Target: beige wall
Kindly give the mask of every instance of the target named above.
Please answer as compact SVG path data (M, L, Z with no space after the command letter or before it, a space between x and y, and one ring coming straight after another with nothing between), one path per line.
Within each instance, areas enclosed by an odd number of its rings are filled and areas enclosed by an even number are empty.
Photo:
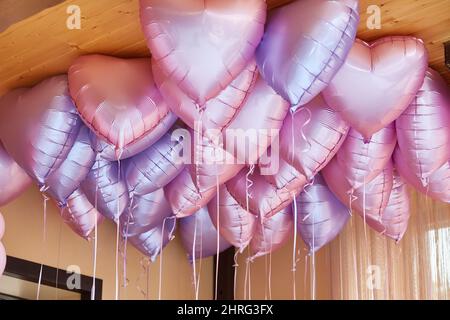
M47 243L43 247L43 200L38 190L34 186L20 197L0 210L4 214L6 225L6 232L3 241L8 255L64 269L71 264L80 266L82 274L92 276L93 262L93 244L81 239L64 224L59 216L57 207L48 202L47 223ZM192 272L184 251L181 246L178 235L163 252L162 298L167 299L194 299L194 292L191 284ZM116 230L114 224L108 221L102 224L99 228L97 271L97 276L103 280L103 299L115 299L115 248ZM128 288L120 288L120 299L144 299L138 288L137 280L141 279L139 285L145 288L145 274L142 270L140 263L142 256L139 252L129 245L128 250L127 276L129 280ZM211 299L213 290L213 259L206 259L202 264L202 270L200 290L200 298ZM159 258L150 268L150 298L155 300L158 296L159 270Z

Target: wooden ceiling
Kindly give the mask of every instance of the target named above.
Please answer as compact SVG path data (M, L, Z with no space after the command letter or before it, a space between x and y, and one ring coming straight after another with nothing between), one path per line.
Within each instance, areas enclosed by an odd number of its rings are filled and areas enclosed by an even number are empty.
M80 55L92 53L100 53L124 57L149 56L139 24L138 11L138 0L67 0L14 24L0 34L0 95L16 87L31 85L51 75L66 72L74 58ZM440 72L450 84L450 71L445 67L443 43L450 40L450 17L449 13L450 0L360 0L361 20L358 31L358 38L369 41L387 35L413 35L423 39L429 52L431 66ZM70 30L66 29L67 6L72 4L80 5L82 16L82 30ZM366 28L367 6L372 4L380 5L382 13L382 26L380 30L370 30ZM291 0L268 0L269 7L273 8L289 2Z

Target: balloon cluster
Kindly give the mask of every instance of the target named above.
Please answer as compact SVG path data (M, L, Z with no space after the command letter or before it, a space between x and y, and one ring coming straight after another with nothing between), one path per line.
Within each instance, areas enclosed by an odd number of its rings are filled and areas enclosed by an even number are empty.
M113 220L129 242L153 260L170 240L178 221L182 241L191 261L213 255L232 246L242 250L250 245L253 258L272 252L285 243L296 228L312 253L326 245L344 228L352 210L357 211L374 230L398 241L406 231L409 215L408 184L436 200L450 202L450 89L436 72L427 68L427 53L421 40L412 37L394 36L367 43L355 38L359 20L357 0L298 0L275 10L267 20L265 0L194 1L162 0L140 0L140 22L152 55L151 59L122 59L100 55L82 56L74 61L67 74L50 78L29 89L16 89L0 99L0 205L10 201L33 181L60 206L62 218L80 236L87 238L103 217ZM257 132L245 135L237 143L229 132ZM269 170L275 162L277 170Z

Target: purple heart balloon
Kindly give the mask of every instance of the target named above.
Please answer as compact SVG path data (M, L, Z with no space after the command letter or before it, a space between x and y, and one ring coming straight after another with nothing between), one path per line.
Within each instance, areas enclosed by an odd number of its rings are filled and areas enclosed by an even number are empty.
M408 167L422 182L425 187L428 182L428 177L447 162L450 158L450 90L448 86L436 71L429 69L426 73L424 83L418 92L410 105L400 116L395 122L398 138L399 148Z
M96 155L91 147L89 137L89 129L83 125L80 130L73 145L66 158L61 162L60 166L49 175L46 180L47 192L51 197L57 201L58 205L62 207L66 205L70 195L72 195L86 177L91 169L94 163Z
M222 252L231 247L231 244L226 241L223 237L217 234L217 230L212 222L207 208L202 208L193 215L178 220L181 237L181 241L184 248L188 254L188 259L192 262L194 258L199 259L205 258L216 255L216 254ZM219 239L218 253L217 251L217 241Z
M395 120L408 106L414 98L415 94L422 84L428 63L428 56L424 45L422 41L413 37L399 36L381 38L369 44L358 39L355 42L343 65L323 93L324 98L331 107L342 114L343 119L364 136L366 141L370 141L371 136Z
M82 123L68 91L67 77L63 75L53 77L43 81L30 89L16 89L0 99L0 137L6 150L11 156L42 188L46 189L46 181L50 174L58 168L67 157L75 142Z
M162 224L165 218L172 216L173 214L169 205L164 195L163 189L157 189L159 190L146 194L131 196L129 209L124 212L120 217L121 230L123 236L130 237L146 232Z
M0 206L3 206L17 197L27 188L31 185L32 180L25 172L7 153L0 140Z
M302 0L293 2L275 10L268 20L265 34L256 52L257 63L261 73L270 86L290 103L294 110L300 105L304 105L310 101L324 89L342 65L355 39L359 18L357 0Z
M298 212L297 227L301 237L311 252L315 252L333 240L343 229L351 216L347 207L339 201L329 189L322 177L319 173L314 179L313 183L305 188L297 199Z
M253 56L255 50L264 32L264 26L266 15L266 4L264 0L182 0L140 0L140 17L142 28L153 58L168 78L187 94L190 98L200 105L204 105L206 101L218 95L242 71Z
M96 224L99 225L103 220L103 218L81 190L77 188L68 198L66 207L61 209L61 215L65 223L76 233L83 238L88 239L91 233L95 228Z

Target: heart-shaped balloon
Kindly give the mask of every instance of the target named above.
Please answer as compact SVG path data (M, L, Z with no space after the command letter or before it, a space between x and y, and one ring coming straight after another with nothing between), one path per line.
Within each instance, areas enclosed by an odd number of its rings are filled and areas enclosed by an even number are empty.
M310 101L324 89L342 65L355 39L359 18L357 0L302 0L293 2L275 10L268 20L265 34L256 52L258 66L265 80L283 97L290 102L294 110L300 105L304 105Z
M398 174L394 172L393 185L389 200L387 205L381 216L381 220L370 216L366 217L367 222L374 230L398 242L402 239L407 229L410 216L410 203L409 194L406 185L403 180Z
M280 248L292 237L294 228L294 219L290 208L287 208L269 218L257 219L255 233L250 243L251 255L251 260L278 250Z
M165 131L160 129L159 125L166 117L170 117L170 112L155 84L152 76L150 59L122 59L99 55L90 55L77 58L68 71L70 92L75 102L80 115L88 127L109 144L113 145L118 157L123 158L123 152L125 148L137 143L142 139L146 140L146 146L139 145L137 152L141 151L160 138ZM149 134L153 136L152 139L144 139ZM159 135L152 135L154 129ZM168 123L167 131L173 123ZM126 156L133 156L130 151Z
M89 129L83 125L80 130L76 139L70 151L65 159L61 162L60 166L49 175L46 180L46 185L48 188L46 191L51 197L57 201L58 205L62 207L66 205L69 197L76 191L91 169L94 163L96 155L91 147L89 137Z
M175 229L176 223L176 219L167 219L160 225L150 230L128 238L128 241L145 256L149 257L152 262L154 262L163 249L173 238L173 233Z
M174 0L140 0L140 15L142 28L153 58L167 77L199 105L204 105L206 101L218 95L245 67L252 57L258 45L263 34L266 15L266 4L264 0L188 0L184 1Z
M310 252L315 252L333 240L344 228L350 217L350 213L347 207L337 199L333 193L331 192L320 174L314 177L313 183L305 188L297 199L298 214L297 223L297 227L301 237L308 247Z
M281 155L287 162L291 164L310 181L333 157L339 149L343 142L349 129L348 124L341 118L340 114L329 107L320 95L319 95L294 114L285 118L280 134L280 147Z
M274 139L278 138L279 132L289 108L288 103L273 91L271 87L266 84L262 78L258 78L250 93L246 98L243 106L222 134L215 141L197 131L192 139L193 143L191 164L165 188L167 197L175 214L179 217L190 215L206 205L216 193L217 186L221 185L233 177L247 164L257 164L259 158L264 155Z
M406 161L405 158L399 148L398 146L394 153L394 158L395 166L401 177L410 185L423 194L439 201L450 203L450 160L445 163L427 178L428 185L423 187L422 181L415 174L412 169Z
M212 222L207 208L205 207L189 217L179 219L179 228L183 247L188 254L188 258L191 262L195 259L201 259L213 256L230 248L231 244L226 241L223 237L217 234L217 230ZM217 239L219 241L219 245L217 249Z
M127 210L120 216L120 220L122 235L126 237L131 237L148 231L162 224L165 218L172 216L172 212L168 203L164 195L163 189L159 189L147 194L133 195L130 200L129 210Z
M378 176L368 183L356 189L352 188L341 172L341 169L336 160L334 158L322 171L325 180L329 188L336 196L339 200L349 208L356 211L361 217L365 218L366 222L371 226L371 220L378 224L381 220L384 211L387 206L393 185L393 166L391 160Z
M3 206L17 197L27 188L31 185L32 180L25 172L7 153L0 140L0 206Z
M170 132L165 134L163 137L150 147L138 154L125 160L123 164L125 177L129 193L132 195L142 195L152 193L159 189L164 187L178 175L183 170L184 166L183 160L180 154L182 150L183 145L180 137L173 134L177 127L175 127Z
M61 209L61 215L65 223L76 233L83 238L89 239L91 233L95 228L96 224L99 225L103 220L103 218L81 190L77 189L68 197L67 201L67 205Z
M426 186L428 177L450 159L450 90L448 86L436 71L429 69L426 73L424 82L410 106L405 110L395 122L400 150L403 156L405 161L415 175L422 180L423 185Z
M341 113L343 118L368 141L374 133L385 127L399 117L412 101L423 82L428 63L428 56L424 45L422 41L413 37L399 36L384 37L369 44L357 38L344 64L324 91L323 96L330 106Z
M82 124L69 93L66 75L52 77L43 81L30 89L16 89L0 99L0 137L8 153L39 185L42 189L46 189L46 178L60 166L72 148Z
M390 161L397 142L394 122L386 127L375 133L369 143L364 143L364 137L352 127L349 132L344 142L336 155L336 160L341 170L341 174L345 177L352 188L356 189L361 187L364 183L368 183L378 176Z
M117 223L119 222L119 218L128 206L129 198L126 184L122 178L118 162L110 162L97 155L95 162L93 166L81 186L82 191L84 192L91 203L95 204L98 211L105 217L112 220Z
M252 59L245 69L224 89L216 96L207 101L204 105L199 105L185 94L181 89L168 78L164 74L160 67L155 63L153 63L153 71L156 83L161 93L171 110L186 124L191 128L197 130L201 128L203 133L208 136L222 132L234 118L241 108L245 99L256 79L258 74L255 61ZM209 132L211 130L215 131Z
M245 210L232 196L225 185L220 187L218 195L209 202L208 209L211 220L216 228L224 238L241 252L247 247L251 240L255 231L256 221L256 216Z

